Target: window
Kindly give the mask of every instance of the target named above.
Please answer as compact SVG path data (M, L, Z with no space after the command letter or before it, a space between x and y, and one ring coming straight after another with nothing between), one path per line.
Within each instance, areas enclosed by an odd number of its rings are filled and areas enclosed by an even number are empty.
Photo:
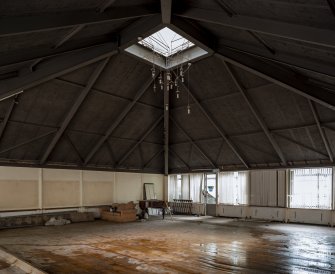
M185 50L195 45L194 44L175 32L170 29L166 27L157 32L142 40L137 43L141 44L141 45L150 49L163 56L168 57L177 53Z
M249 176L248 172L224 172L219 174L219 203L237 205L243 204L244 205L248 204L249 184Z
M164 69L170 69L175 68L180 65L186 64L195 59L203 57L209 54L209 52L201 47L195 44L176 32L166 27L146 37L138 37L138 41L125 49L125 51L157 66Z
M289 196L289 204L291 208L303 208L326 209L331 209L332 203L332 168L316 168L314 169L296 169L290 171L291 183L291 192Z
M169 184L168 188L169 196L169 201L173 201L175 199L186 199L186 200L190 199L190 186L189 175L187 174L183 175L180 174L176 175L170 175L169 178Z
M216 204L216 174L206 174L206 178L207 196L207 203L210 204Z

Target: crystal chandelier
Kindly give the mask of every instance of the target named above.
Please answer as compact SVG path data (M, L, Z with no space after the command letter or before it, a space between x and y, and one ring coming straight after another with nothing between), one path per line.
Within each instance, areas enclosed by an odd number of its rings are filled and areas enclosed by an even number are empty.
M165 70L166 76L167 77L163 77L163 73L161 69L156 68L154 60L153 59L151 71L151 75L153 80L153 90L156 94L157 90L157 85L159 86L161 91L164 91L164 86L166 86L166 92L175 92L176 96L176 100L180 98L181 94L180 86L185 83L185 78L187 77L187 96L188 101L187 108L187 114L191 114L191 109L189 101L189 81L190 83L189 71L192 64L189 62L180 65L173 70ZM153 57L157 54L153 51L152 53ZM166 58L167 63L170 58ZM158 79L156 82L156 78Z
M151 74L153 81L153 89L156 93L158 88L159 90L169 92L175 92L177 100L181 97L181 87L186 81L188 90L187 89L188 96L187 113L191 114L191 108L189 102L189 89L190 75L189 75L191 64L188 58L186 51L195 45L191 42L168 28L165 28L144 39L139 39L139 44L151 50L146 58L146 59L152 63ZM156 65L160 63L164 65Z

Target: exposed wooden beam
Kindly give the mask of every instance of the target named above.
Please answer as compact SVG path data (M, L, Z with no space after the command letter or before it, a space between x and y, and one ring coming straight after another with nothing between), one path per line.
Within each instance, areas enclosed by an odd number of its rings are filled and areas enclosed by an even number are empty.
M313 86L307 84L300 78L298 78L296 74L288 70L279 68L273 64L260 60L249 55L234 51L230 49L225 48L221 48L215 55L220 59L249 72L258 76L266 80L274 83L286 89L296 93L331 109L335 110L335 97L333 93L328 90L319 87L317 88Z
M68 27L73 27L79 25L86 25L132 19L154 15L159 13L158 7L154 6L149 6L141 5L143 6L123 7L114 8L98 14L96 11L85 10L75 11L69 11L54 13L48 13L36 14L24 16L2 17L0 21L0 36L14 35L18 34L36 32L49 30L62 29Z
M15 65L20 65L24 66L26 62L31 62L30 66L33 67L43 59L58 56L64 54L69 54L75 51L86 50L89 48L97 46L101 46L104 44L109 44L114 41L116 46L117 42L117 38L114 34L109 36L103 36L92 38L87 38L79 39L75 41L69 41L64 45L58 48L50 47L44 45L40 46L30 47L28 52L27 49L9 50L4 53L0 55L0 68L6 68Z
M106 132L100 139L88 154L85 159L84 165L85 164L86 165L100 148L103 144L111 135L114 131L124 119L134 106L136 103L138 101L151 85L153 81L151 77L147 82L137 93L134 98L132 102L130 102L127 106L120 114Z
M68 142L76 154L80 162L80 164L83 164L84 160L77 148L73 142L68 134L65 134L66 138L68 141Z
M163 116L162 116L156 120L150 127L150 128L146 130L146 131L140 139L130 148L118 162L116 165L117 167L121 166L124 162L131 154L144 140L159 124L163 118Z
M335 77L335 72L333 68L333 64L329 62L312 60L307 56L301 57L294 55L278 51L274 54L264 50L259 47L225 39L220 39L218 42L218 48L226 48L262 59L266 61L267 60L288 66L313 72L333 77Z
M315 153L316 153L320 155L328 158L328 155L325 154L313 148L308 146L305 144L299 142L288 137L283 135L276 132L274 132L275 135L283 139L287 140L287 141L299 146Z
M116 1L117 0L106 0L97 8L97 12L102 13L104 12L113 5Z
M51 131L36 137L32 138L28 140L15 145L8 148L4 149L0 151L0 154L13 150L20 147L31 143L41 139L52 134L56 132L56 130L53 130Z
M170 24L171 22L172 0L160 0L161 7L162 19L162 23L165 24Z
M216 168L216 166L213 162L207 155L196 143L185 131L177 122L172 116L170 116L170 120L171 120L178 130L180 130L189 141L200 153L207 162L214 168Z
M223 61L223 63L228 73L231 77L236 86L242 95L242 96L256 119L263 130L269 141L273 147L282 163L287 166L287 162L283 153L277 142L268 128L262 116L254 102L240 82L233 70L231 69L230 65Z
M2 81L0 84L0 101L17 94L25 90L65 74L103 59L113 55L117 52L115 43L111 43L82 50L52 58L42 63L36 71L14 78Z
M250 167L242 155L238 150L238 149L232 142L223 130L214 119L202 105L192 92L187 88L185 84L182 83L183 88L190 94L190 96L195 103L203 114L208 120L220 135L225 141L234 153L247 169L248 168Z
M4 132L6 128L11 115L12 115L13 110L15 106L18 102L18 95L14 97L10 103L5 115L5 116L1 123L0 130L0 140L2 139Z
M67 114L61 125L59 129L48 146L42 157L40 161L40 164L44 164L55 147L73 118L84 101L90 91L98 79L101 74L108 63L110 59L110 57L102 61L97 66L93 73L91 75L85 88L83 89L78 97Z
M164 152L164 148L163 148L156 153L144 164L142 169L144 169L148 167L156 157L157 157L162 153Z
M55 44L54 48L58 48L68 41L69 40L79 32L86 26L82 24L83 25L79 25L75 26L64 36Z
M224 2L224 0L215 0L220 7L229 17L236 16L237 14L229 5Z
M191 8L180 11L174 11L174 14L180 17L185 18L192 19L197 21L209 23L245 30L266 34L308 43L318 46L322 46L334 48L335 46L335 41L333 38L335 34L334 30L323 29L312 27L306 25L283 22L261 18L258 18L240 15L236 16L229 16L222 12L213 10L208 10L196 8Z
M182 162L185 167L189 170L190 170L190 166L186 163L187 162L183 160L174 150L170 148L169 151L171 154L181 162Z
M314 104L314 103L309 100L308 99L309 105L310 107L315 121L322 139L322 141L324 145L328 155L331 162L333 162L333 154L330 147L327 137L321 125L318 113L317 114L317 110Z
M91 91L94 92L106 95L107 96L113 98L118 99L121 101L131 102L132 100L130 98L114 94L111 93L100 89L94 88L92 88ZM53 80L76 87L83 88L86 86L78 83L63 79L59 78L58 78L53 79ZM159 110L163 110L163 107L161 107L154 105L142 102L136 102L136 104L149 108L151 108Z

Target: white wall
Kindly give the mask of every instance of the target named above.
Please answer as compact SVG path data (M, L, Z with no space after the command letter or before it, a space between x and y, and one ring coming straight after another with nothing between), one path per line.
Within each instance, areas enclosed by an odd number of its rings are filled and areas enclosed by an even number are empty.
M0 212L26 210L49 209L70 208L90 206L108 205L117 202L127 202L132 201L136 202L143 198L143 183L153 183L155 187L156 198L161 200L164 196L164 176L157 174L123 173L119 172L88 171L63 169L47 169L31 168L9 167L0 167Z
M22 210L34 208L38 208L39 204L39 173L38 169L23 168L7 167L0 167L0 210Z

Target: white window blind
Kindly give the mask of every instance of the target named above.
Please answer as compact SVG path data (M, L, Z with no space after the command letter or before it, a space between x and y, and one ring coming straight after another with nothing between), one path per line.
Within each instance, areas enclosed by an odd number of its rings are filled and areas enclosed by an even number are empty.
M331 209L332 203L332 168L316 168L314 169L296 169L290 171L291 181L291 192L289 196L290 200L290 208L304 208L327 209Z
M235 205L243 204L244 205L248 204L249 182L248 177L248 172L221 172L218 179L219 203Z
M203 202L203 198L202 191L204 187L204 177L202 173L192 173L194 174L190 174L190 199L194 201L192 202L199 203Z

